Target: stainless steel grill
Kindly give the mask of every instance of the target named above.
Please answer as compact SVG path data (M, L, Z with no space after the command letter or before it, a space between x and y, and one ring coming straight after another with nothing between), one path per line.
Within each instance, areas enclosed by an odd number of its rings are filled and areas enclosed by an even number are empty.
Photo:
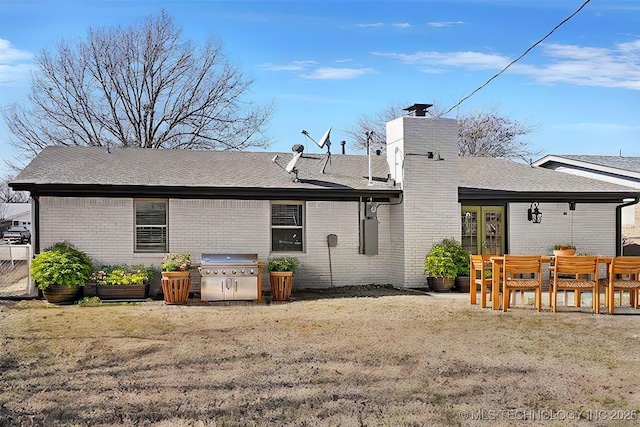
M201 298L202 302L233 300L259 300L259 267L257 254L202 254L200 271L201 277Z

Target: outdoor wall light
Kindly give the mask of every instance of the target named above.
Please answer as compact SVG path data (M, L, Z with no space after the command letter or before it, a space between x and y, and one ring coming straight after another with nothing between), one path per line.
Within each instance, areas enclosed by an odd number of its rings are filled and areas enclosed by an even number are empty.
M529 209L528 210L527 217L528 215L528 220L534 223L541 223L542 217L542 213L539 209L539 203L537 202L532 202Z
M569 210L571 211L575 211L576 207L576 202L572 202L574 201L570 202L569 203Z

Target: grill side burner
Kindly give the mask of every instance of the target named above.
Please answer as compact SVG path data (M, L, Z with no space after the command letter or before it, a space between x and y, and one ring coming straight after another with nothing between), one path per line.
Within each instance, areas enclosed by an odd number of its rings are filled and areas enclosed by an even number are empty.
M201 298L202 302L236 300L256 300L261 303L261 290L260 269L257 254L202 254L200 271L201 277Z

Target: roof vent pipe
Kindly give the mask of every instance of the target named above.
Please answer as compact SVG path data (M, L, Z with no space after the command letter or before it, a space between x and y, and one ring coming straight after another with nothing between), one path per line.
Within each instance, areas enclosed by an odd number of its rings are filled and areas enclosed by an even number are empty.
M342 153L343 155L346 154L345 150L346 140L345 142L344 140L340 142L341 146Z

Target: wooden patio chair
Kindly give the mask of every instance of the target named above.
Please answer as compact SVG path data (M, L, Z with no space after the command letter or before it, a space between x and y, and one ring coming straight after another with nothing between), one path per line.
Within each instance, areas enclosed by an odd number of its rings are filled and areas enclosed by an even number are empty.
M619 256L613 258L609 268L609 275L605 295L609 313L613 314L615 310L615 292L620 290L621 298L624 291L630 291L629 297L631 306L638 310L638 291L640 291L640 256Z
M517 255L504 255L504 262L502 287L503 311L506 312L509 307L510 294L512 290L520 290L521 292L527 290L533 290L535 294L535 306L537 311L541 311L542 299L542 261L541 256Z
M591 291L593 308L597 315L600 309L599 298L598 261L598 256L556 256L555 261L553 279L551 304L553 312L557 312L557 297L558 291L574 291L575 295L575 306L580 307L582 291Z
M492 281L491 277L487 277L487 271L491 270L490 256L486 255L470 255L470 270L471 274L470 289L470 303L474 306L477 302L477 287L480 286L481 291L480 304L481 308L486 308L487 302L487 293L489 293L489 301L491 301L491 293Z

